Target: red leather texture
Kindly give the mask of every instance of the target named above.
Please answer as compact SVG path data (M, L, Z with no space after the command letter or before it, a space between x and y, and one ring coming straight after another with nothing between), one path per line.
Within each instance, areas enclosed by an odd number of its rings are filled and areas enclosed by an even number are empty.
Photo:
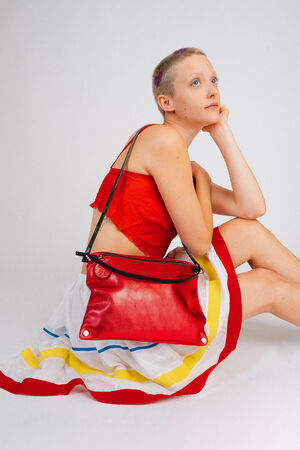
M184 280L179 282L164 282L139 279L117 273L103 266L97 261L87 261L87 279L86 283L91 293L79 334L80 339L94 340L119 339L203 346L207 344L207 337L204 328L206 318L201 308L198 295L198 275L191 279L185 280L195 274L191 268L195 265L191 262L168 258L156 259L149 259L144 256L121 255L109 252L96 252L91 254L100 257L102 262L109 265L114 269L123 271L143 277L150 277L169 280Z

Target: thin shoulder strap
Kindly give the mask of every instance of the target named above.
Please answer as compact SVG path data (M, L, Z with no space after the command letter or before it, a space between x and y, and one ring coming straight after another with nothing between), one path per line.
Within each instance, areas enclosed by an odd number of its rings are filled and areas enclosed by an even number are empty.
M113 165L114 165L118 158L121 154L128 146L132 142L133 138L134 140L135 134L125 146L119 154L115 160L111 165L110 167L111 169ZM142 128L144 129L152 125L157 125L155 124L149 124L144 127Z

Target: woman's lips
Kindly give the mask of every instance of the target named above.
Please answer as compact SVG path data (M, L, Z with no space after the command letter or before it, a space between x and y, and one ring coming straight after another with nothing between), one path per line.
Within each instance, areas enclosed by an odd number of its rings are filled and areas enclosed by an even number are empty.
M216 105L212 105L212 106L205 107L208 108L217 108L220 106Z

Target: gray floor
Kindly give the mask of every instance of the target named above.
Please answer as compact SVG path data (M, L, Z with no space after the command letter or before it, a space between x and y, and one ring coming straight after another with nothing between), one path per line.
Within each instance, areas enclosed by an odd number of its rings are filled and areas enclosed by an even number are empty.
M76 387L69 396L37 397L14 395L0 389L0 450L22 450L53 449L76 450L90 447L110 449L157 449L188 450L193 449L216 450L280 449L299 450L300 446L299 420L300 414L300 329L269 314L263 314L244 321L237 348L211 373L203 390L198 395L181 397L146 405L110 405L97 402L81 387ZM25 349L38 332L40 326L53 309L54 303L48 302L40 301L38 292L19 292L11 290L1 295L0 361ZM58 285L57 292L61 292L64 287Z

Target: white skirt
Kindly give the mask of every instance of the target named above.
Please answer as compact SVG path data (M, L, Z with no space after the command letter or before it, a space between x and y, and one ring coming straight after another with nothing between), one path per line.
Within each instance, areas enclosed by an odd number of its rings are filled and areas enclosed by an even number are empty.
M236 348L242 322L241 292L230 255L218 227L215 227L209 251L202 258L195 258L204 269L204 273L198 276L198 290L201 307L207 319L205 329L208 339L207 346L197 346L123 340L102 340L88 341L79 339L79 332L91 292L86 284L86 274L79 274L64 294L62 299L41 331L38 341L27 347L23 351L0 364L0 387L12 393L39 396L68 395L76 385L81 385L97 400L104 403L121 404L144 404L179 395L196 394L204 387L209 373ZM180 246L172 258L191 261L184 248Z

